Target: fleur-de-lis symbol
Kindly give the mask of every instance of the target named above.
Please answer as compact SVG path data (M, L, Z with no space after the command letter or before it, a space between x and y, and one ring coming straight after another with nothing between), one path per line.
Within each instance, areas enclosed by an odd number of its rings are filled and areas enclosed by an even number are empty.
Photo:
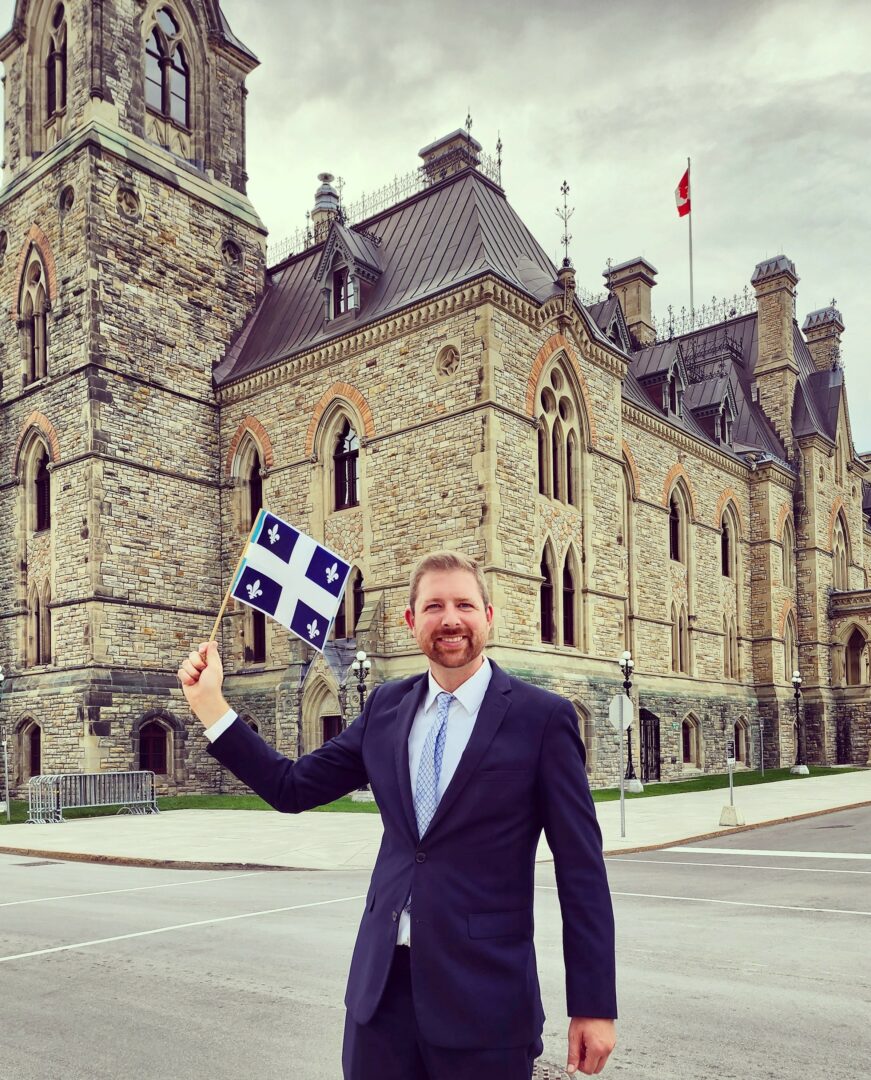
M319 636L320 632L317 620L316 619L307 624L307 630L310 640Z
M327 568L326 573L327 583L331 584L336 581L339 575L337 563L335 561L331 567Z
M263 595L260 579L256 579L253 583L248 583L246 587L249 595L249 599L252 600Z
M268 530L268 537L271 545L274 545L279 539L279 532L277 524L273 524L272 528Z

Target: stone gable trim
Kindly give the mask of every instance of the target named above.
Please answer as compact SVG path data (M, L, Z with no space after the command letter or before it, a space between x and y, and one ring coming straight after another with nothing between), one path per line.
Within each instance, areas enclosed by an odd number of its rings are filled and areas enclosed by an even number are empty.
M697 506L697 501L693 485L689 476L682 464L678 462L673 465L666 476L663 487L662 505L668 509L671 493L679 480L683 481L687 489L690 500L691 516L693 523L699 522L699 516Z
M225 467L225 476L229 479L232 475L232 469L235 456L241 442L246 434L250 434L254 439L262 453L263 464L268 469L272 469L274 465L274 456L273 447L269 436L263 425L254 417L250 415L244 418L237 428L229 447L226 458Z
M489 302L536 330L544 323L538 316L539 307L518 291L513 290L491 275L487 274L453 290L437 295L426 302L408 306L356 331L351 331L311 350L278 360L266 368L241 377L216 390L218 400L223 403L240 400L281 383L298 378L302 373L318 370L375 346L385 344L409 332ZM627 363L624 358L612 354L592 342L587 344L584 333L572 325L572 329L583 342L582 350L586 360L621 378L625 375Z
M46 272L46 291L49 304L58 297L57 269L49 239L39 226L35 223L30 227L20 251L16 268L15 279L17 286L13 296L12 319L16 320L20 317L19 303L21 292L21 284L25 265L32 249L36 248Z
M375 428L372 413L367 401L363 394L350 384L345 382L336 382L323 394L315 407L306 435L305 452L309 457L313 456L315 436L322 417L331 404L336 401L342 401L349 405L359 416L363 422L365 437L370 440L375 434Z
M833 531L835 522L839 512L843 510L845 522L847 526L847 536L850 547L850 565L852 565L852 555L853 541L849 531L849 526L847 522L847 509L841 496L836 496L831 508L828 524L827 535L829 547L828 554L833 554Z
M20 457L21 450L31 431L36 430L42 435L47 445L51 462L57 465L61 454L59 440L55 429L51 422L41 412L33 411L23 423L15 448L12 459L12 475L17 475L19 471Z
M624 438L621 442L622 453L625 458L625 462L629 469L631 475L633 488L632 498L637 500L641 491L640 477L634 456L627 442Z
M745 463L728 456L659 420L624 400L622 404L622 416L624 423L632 424L642 430L655 435L737 477L744 480L752 473L750 467Z
M718 529L722 529L722 517L727 505L730 501L733 505L741 532L739 539L743 539L747 534L746 524L738 500L738 496L733 488L727 488L722 493L718 501L714 516L714 526Z
M571 345L562 333L555 333L541 347L533 363L528 377L525 404L527 414L534 419L535 392L542 372L552 356L560 351L564 354L578 382L583 399L586 425L589 435L590 447L596 447L598 440L588 384L579 364L578 358Z

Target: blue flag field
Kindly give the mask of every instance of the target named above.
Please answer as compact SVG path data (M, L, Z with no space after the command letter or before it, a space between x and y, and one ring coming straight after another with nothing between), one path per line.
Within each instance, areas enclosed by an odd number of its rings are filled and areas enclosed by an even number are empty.
M341 602L350 567L342 558L273 514L261 509L252 530L231 589L231 595L243 603L270 616L313 647L322 652Z

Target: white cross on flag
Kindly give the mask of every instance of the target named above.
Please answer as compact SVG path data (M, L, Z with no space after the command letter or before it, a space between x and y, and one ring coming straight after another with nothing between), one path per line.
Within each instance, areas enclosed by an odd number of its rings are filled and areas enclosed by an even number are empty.
M321 653L341 602L350 567L342 558L274 515L261 509L253 527L235 578L231 587L231 595L243 603L270 616Z

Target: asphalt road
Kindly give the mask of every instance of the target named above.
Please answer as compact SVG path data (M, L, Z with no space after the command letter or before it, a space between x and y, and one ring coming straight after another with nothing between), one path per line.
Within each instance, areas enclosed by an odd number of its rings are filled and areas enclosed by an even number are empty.
M241 1077L335 1080L339 1077L343 985L369 875L359 872L220 873L143 869L37 860L0 854L0 1080L236 1080ZM871 1056L871 809L865 808L723 837L706 843L607 860L618 922L621 1017L618 1047L605 1075L648 1080L867 1080ZM536 939L547 1018L544 1060L564 1061L564 1017L560 920L552 868L544 864L537 876Z

